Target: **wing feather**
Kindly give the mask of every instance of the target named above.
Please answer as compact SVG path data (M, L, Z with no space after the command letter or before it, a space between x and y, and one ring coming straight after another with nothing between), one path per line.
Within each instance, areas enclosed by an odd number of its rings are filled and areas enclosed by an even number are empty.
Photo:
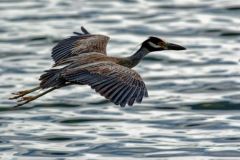
M145 85L142 79L138 73L133 70L123 66L117 64L112 62L99 62L90 64L83 66L76 66L75 64L73 68L70 67L66 69L62 76L68 81L73 83L82 84L87 84L97 92L101 95L108 99L112 102L123 107L127 104L129 105L133 105L135 101L141 104L143 96L146 96L147 90Z
M124 86L115 98L116 103L117 105L121 103L121 98L125 96L123 95L128 91L129 87L128 85L124 85Z
M83 33L74 32L75 35L65 39L59 42L52 50L52 57L55 62L56 63L67 58L81 54L92 52L96 52L104 54L106 54L106 50L107 44L110 38L107 36L94 34L90 34L84 27L81 27L81 29Z

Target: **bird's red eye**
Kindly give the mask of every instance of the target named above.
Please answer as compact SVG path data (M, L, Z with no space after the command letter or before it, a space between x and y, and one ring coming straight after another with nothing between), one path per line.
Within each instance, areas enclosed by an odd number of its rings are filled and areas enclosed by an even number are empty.
M166 46L166 43L165 42L161 40L161 41L158 42L158 45L162 46Z

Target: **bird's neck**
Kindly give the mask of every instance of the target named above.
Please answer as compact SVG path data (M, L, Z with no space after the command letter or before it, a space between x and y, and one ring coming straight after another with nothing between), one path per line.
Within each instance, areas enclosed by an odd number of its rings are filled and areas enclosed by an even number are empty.
M146 47L141 47L138 51L129 57L128 58L131 62L132 63L132 67L131 68L135 66L143 59L145 55L147 55L150 51L145 48Z

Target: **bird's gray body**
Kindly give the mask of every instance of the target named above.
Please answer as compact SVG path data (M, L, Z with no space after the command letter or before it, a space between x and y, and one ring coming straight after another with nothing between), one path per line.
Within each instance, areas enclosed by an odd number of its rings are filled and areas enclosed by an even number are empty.
M147 97L148 95L147 89L142 78L137 72L132 69L134 67L150 52L167 49L168 44L177 50L185 49L178 45L167 43L160 39L155 37L151 37L142 43L141 48L134 54L128 57L117 57L107 56L106 49L109 37L102 35L90 34L85 28L81 27L83 33L75 33L75 35L61 41L52 49L52 57L55 63L51 69L47 70L44 74L40 76L40 86L34 89L20 92L12 99L21 98L24 102L16 106L19 106L29 102L39 97L38 95L33 98L29 97L25 97L25 95L39 89L49 89L45 92L41 96L55 89L75 84L91 86L97 92L117 105L121 105L123 107L127 104L131 106L136 102L141 103L144 96Z

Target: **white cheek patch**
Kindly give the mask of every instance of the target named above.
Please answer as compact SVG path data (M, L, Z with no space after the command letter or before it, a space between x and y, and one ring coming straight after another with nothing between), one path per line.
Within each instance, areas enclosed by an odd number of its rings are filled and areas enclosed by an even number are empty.
M148 42L149 45L154 48L160 48L162 47L151 42Z

